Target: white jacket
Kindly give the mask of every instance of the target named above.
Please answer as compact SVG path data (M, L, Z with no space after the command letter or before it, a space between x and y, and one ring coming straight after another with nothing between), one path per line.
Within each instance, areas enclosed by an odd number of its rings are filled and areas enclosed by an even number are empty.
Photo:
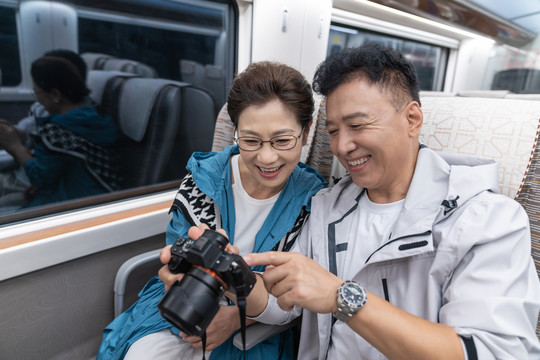
M540 308L540 285L531 256L530 234L528 217L521 205L505 196L497 194L497 164L492 160L456 155L439 155L424 147L419 152L415 173L400 214L387 241L369 257L361 271L353 278L373 293L410 313L433 322L438 322L451 326L469 344L468 357L472 360L471 343L480 359L540 359L540 346L535 330ZM328 270L339 275L337 267L344 260L354 211L363 192L348 175L332 188L321 190L312 200L311 216L293 250L311 257ZM303 309L299 359L325 359L330 341L332 314L315 314ZM266 309L256 320L266 323L286 323L299 314L301 309L288 313L281 310L272 296ZM383 355L360 338L361 352L353 354L360 359L384 359Z

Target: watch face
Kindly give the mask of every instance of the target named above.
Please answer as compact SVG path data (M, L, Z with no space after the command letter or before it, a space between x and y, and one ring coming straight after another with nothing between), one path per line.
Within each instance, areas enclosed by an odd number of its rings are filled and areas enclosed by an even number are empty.
M353 306L357 306L362 305L362 304L364 300L364 292L357 285L353 284L348 284L343 290L343 299L349 304Z

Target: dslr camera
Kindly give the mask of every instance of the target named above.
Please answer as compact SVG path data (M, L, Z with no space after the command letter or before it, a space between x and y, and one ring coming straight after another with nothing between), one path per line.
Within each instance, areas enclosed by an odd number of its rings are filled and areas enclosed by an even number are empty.
M167 268L173 273L182 273L186 274L181 281L175 283L159 302L158 307L162 316L171 323L190 336L202 336L219 309L219 300L225 291L229 291L244 299L252 290L256 282L256 277L241 256L227 252L225 248L229 241L225 236L207 229L197 241L187 238L180 237L171 248L171 258Z

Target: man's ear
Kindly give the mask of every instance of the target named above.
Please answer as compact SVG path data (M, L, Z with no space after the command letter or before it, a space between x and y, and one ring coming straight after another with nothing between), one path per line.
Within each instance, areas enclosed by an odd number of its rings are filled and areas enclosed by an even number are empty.
M310 129L312 125L313 121L310 121L309 123L303 131L302 144L302 146L304 146L308 143L307 142L309 135Z
M406 111L406 115L408 120L409 128L409 135L411 138L418 137L421 127L423 123L423 113L419 104L415 101L411 101L407 106Z

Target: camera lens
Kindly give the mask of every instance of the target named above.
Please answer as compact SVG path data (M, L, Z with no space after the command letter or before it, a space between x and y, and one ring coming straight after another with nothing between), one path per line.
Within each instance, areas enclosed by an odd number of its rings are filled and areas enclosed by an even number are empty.
M175 283L159 303L158 307L163 317L182 331L191 336L201 336L219 309L219 305L220 289L221 285L218 279L207 272L197 267L192 267L180 282Z

